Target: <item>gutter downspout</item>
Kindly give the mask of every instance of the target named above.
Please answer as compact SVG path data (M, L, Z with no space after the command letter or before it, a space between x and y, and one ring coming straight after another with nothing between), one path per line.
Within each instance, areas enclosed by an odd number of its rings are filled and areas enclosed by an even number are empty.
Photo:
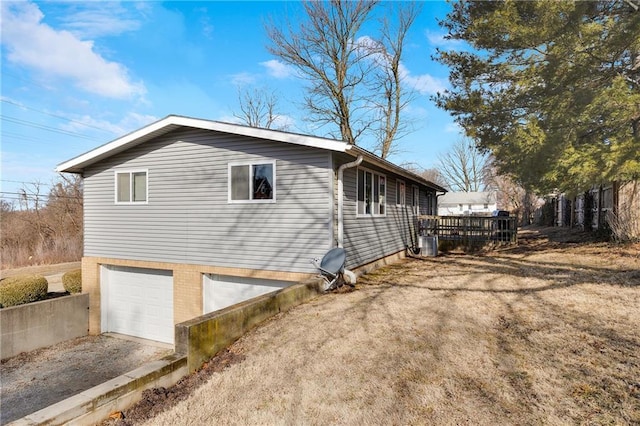
M434 215L438 216L438 198L441 196L445 195L448 192L442 192L441 194L437 194L437 190L436 193L436 198L435 213Z
M338 169L338 192L337 196L338 200L338 213L337 211L338 218L337 241L338 247L343 248L344 230L344 219L343 206L344 202L343 175L345 169L350 168L356 167L362 163L363 159L363 155L358 155L357 160L341 165Z

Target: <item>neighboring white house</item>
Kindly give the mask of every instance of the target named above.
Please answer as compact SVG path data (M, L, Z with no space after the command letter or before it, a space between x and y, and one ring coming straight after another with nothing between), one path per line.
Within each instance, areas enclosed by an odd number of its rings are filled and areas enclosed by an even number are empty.
M438 202L438 215L443 216L478 215L490 215L493 211L497 209L496 196L496 192L449 192L439 197Z

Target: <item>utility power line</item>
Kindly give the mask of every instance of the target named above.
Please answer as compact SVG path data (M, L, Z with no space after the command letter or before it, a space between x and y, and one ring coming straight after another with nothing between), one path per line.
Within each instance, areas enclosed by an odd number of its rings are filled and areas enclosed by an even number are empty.
M85 123L59 115L51 113L41 110L16 102L6 99L0 100L5 103L29 110L60 119L73 123L104 132L113 135L113 132L107 130L96 126Z
M31 193L23 192L25 193L19 192L10 192L0 191L4 199L5 196L10 197L17 197L20 199L30 198L36 200L46 198L50 198L49 194L39 194ZM56 198L69 199L79 200L81 197L72 196L64 195L55 195L51 198L58 199Z
M10 117L2 114L0 114L0 118L1 120L21 125L28 127L35 128L78 138L84 139L95 142L99 142L95 139L79 133L64 130L44 125L34 122L26 120L19 119L14 117Z
M31 181L20 181L4 179L0 179L1 182L17 183L26 184L39 185L48 186L52 186L54 185L50 184L34 181L30 182Z

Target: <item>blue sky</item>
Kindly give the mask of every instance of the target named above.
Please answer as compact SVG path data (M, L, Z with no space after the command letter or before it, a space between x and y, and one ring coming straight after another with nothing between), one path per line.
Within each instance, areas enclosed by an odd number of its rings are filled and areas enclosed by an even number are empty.
M154 2L63 2L1 1L2 56L1 81L1 185L3 197L9 201L23 182L42 182L45 191L55 177L54 168L60 163L170 114L176 114L223 121L237 121L239 88L275 91L279 99L279 112L291 131L326 136L326 129L314 130L305 120L299 105L304 86L292 70L268 53L264 24L271 17L277 22L285 18L295 19L302 10L298 2ZM461 135L449 114L436 108L429 96L448 86L447 69L430 59L436 48L448 48L436 20L444 18L450 6L444 2L426 2L407 39L403 64L407 81L417 93L406 113L415 130L399 141L400 151L389 159L398 164L410 162L424 168L433 167L438 153L445 152ZM361 36L374 35L376 22L363 29ZM370 148L365 140L362 147Z

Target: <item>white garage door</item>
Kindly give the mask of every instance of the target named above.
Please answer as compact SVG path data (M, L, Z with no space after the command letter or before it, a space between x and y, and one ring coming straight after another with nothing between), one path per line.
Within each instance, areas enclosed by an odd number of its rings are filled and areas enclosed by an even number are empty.
M102 265L101 274L101 323L103 332L114 332L167 343L174 343L173 302L173 282L172 271Z
M227 307L247 300L294 284L293 282L228 276L220 275L205 274L203 280L203 313L207 313Z

